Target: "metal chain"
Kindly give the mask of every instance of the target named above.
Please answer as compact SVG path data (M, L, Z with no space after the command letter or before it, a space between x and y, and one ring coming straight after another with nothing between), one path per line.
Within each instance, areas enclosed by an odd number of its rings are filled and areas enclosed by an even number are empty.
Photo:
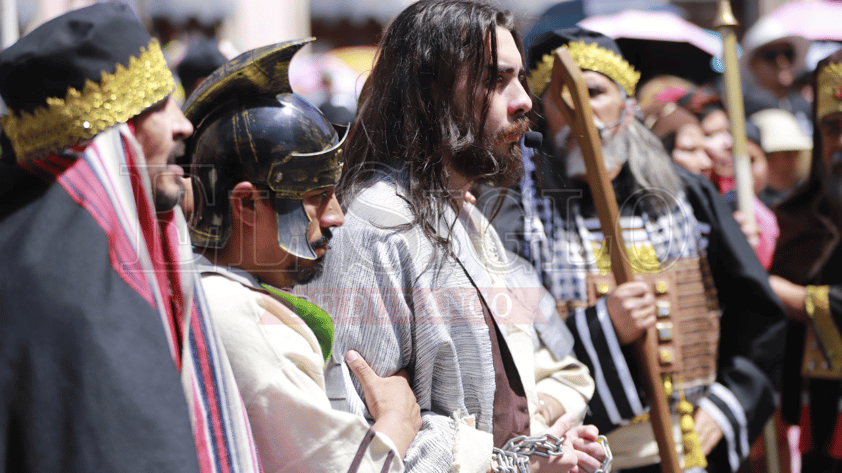
M606 473L610 472L612 465L613 459L613 455L610 450L608 440L606 436L600 435L597 440L599 444L603 447L605 458L600 468L593 473Z
M545 457L564 455L561 444L564 440L549 434L538 436L521 436L515 437L506 442L502 449L494 448L492 459L492 471L496 473L530 473L528 461L530 454Z
M550 434L546 434L539 436L520 436L512 438L504 445L503 450L512 451L524 455L535 455L543 457L560 456L564 453L561 446L563 440ZM537 450L540 448L544 450Z
M564 438L559 438L549 434L538 436L521 436L515 437L506 442L502 449L493 447L492 462L492 472L497 473L530 473L528 461L530 455L535 455L545 457L559 456L563 455L562 443ZM611 469L613 458L607 439L604 435L600 435L597 440L604 450L605 458L601 467L593 473L608 473Z
M495 447L494 446L492 456L492 463L491 468L494 473L518 473L516 465L517 455L512 452L507 452Z

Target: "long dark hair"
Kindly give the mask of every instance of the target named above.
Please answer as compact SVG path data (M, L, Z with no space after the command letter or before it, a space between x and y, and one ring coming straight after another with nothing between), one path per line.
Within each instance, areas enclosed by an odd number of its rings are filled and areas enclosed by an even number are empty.
M379 44L377 59L361 95L358 115L349 133L344 172L337 190L346 204L359 187L380 172L391 172L391 167L404 167L408 175L406 199L413 213L413 225L419 225L431 241L449 251L448 235L437 235L434 229L439 217L450 202L445 165L448 159L475 146L483 132L489 107L489 96L496 74L487 73L489 55L493 69L497 70L497 26L504 27L511 32L523 57L522 45L511 14L477 1L421 0L405 9L390 25ZM463 79L467 85L467 117L457 109L454 92ZM474 103L474 97L482 97L481 104ZM482 112L474 115L474 109Z

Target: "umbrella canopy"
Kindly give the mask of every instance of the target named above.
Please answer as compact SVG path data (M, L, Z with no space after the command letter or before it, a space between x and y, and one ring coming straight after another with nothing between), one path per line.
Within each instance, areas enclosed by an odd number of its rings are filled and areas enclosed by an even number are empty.
M627 60L641 72L641 83L659 74L669 74L686 78L698 83L706 82L715 77L717 72L712 66L714 58L721 57L722 51L722 41L718 34L704 29L669 11L628 10L615 14L589 17L579 22L579 26L599 32L614 38Z
M301 55L294 57L290 67L290 80L293 90L314 103L319 104L324 100L328 94L335 96L337 100L345 101L347 106L352 110L356 110L356 101L372 67L377 49L373 46L354 46L336 48L322 53L305 56ZM325 77L330 79L332 91L325 90Z
M812 40L842 40L842 29L840 25L842 21L842 1L801 0L783 5L768 15L778 20L790 34L800 36Z

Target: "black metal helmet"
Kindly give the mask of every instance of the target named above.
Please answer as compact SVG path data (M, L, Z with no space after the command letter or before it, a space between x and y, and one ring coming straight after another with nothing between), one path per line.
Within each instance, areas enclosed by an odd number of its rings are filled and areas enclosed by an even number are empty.
M266 189L272 194L278 222L278 243L286 252L305 259L315 259L316 255L307 238L310 219L303 206L302 195L306 192L335 185L340 175L345 129L331 124L315 106L290 90L287 75L289 61L294 53L310 40L277 44L248 52L236 58L210 75L185 103L185 115L194 123L195 131L187 146L195 188L195 209L190 228L194 246L209 248L223 248L229 238L232 226L229 199L229 193L238 182L247 181Z

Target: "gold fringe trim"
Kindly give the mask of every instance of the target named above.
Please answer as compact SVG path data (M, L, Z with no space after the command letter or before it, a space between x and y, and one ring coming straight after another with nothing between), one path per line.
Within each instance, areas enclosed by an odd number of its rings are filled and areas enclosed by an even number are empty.
M842 63L831 63L824 68L818 73L817 84L817 119L820 120L829 114L842 111Z
M661 264L657 257L654 247L649 245L633 245L626 248L628 260L634 272L640 274L656 274L661 272ZM611 271L611 258L604 240L600 246L595 242L591 242L593 252L597 259L597 267L600 274L609 274Z
M573 60L580 69L594 71L604 74L621 86L630 97L634 95L637 83L640 78L640 73L623 58L610 50L600 47L595 43L587 43L581 41L570 43L562 47L567 49ZM531 90L538 96L542 94L550 83L554 58L553 54L546 54L530 73L528 81Z
M119 123L123 123L164 99L174 90L175 83L156 38L152 40L146 49L141 47L139 56L130 58L128 68L118 63L113 74L103 73L99 83L87 80L82 93L71 87L64 98L51 97L47 99L47 105L31 114L23 112L18 116L13 112L2 118L2 125L13 146L19 162L35 159L58 153L68 147L92 138L99 133Z
M702 450L700 440L695 429L695 424L693 416L694 410L694 406L689 402L685 398L683 387L679 388L680 400L676 409L680 417L679 423L682 435L682 444L684 456L684 463L683 467L685 470L694 467L706 468L708 465L706 457ZM679 380L679 387L681 385Z
M805 310L812 321L815 333L820 342L824 354L830 364L830 369L835 372L842 372L842 337L831 316L829 297L829 286L825 285L820 286L806 285Z

